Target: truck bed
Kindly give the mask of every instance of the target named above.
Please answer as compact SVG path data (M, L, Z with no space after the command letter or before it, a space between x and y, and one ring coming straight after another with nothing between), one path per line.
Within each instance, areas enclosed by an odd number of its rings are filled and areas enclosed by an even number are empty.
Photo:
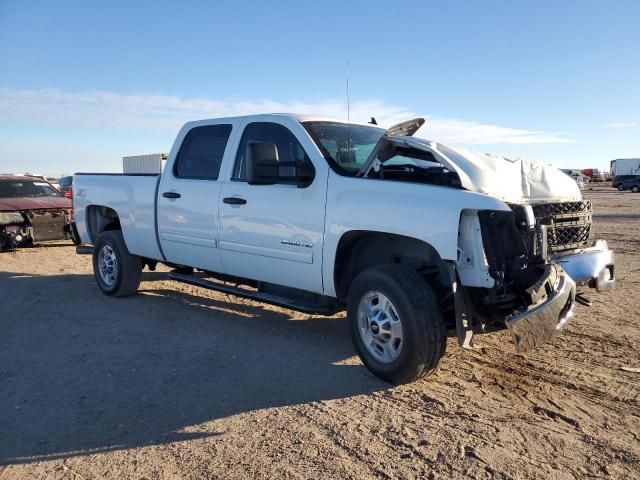
M128 249L133 254L159 260L163 259L157 236L156 221L156 213L157 191L159 184L160 174L76 173L74 177L74 202L75 222L82 243L94 243L95 239L90 232L91 219L86 217L91 215L91 207L98 205L110 208L117 212Z

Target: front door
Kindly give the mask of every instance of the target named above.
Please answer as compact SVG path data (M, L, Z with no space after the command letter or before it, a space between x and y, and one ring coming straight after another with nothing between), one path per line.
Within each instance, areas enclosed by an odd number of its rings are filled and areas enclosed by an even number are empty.
M187 132L173 161L169 160L159 187L157 207L159 240L167 262L214 271L223 272L218 246L218 203L220 192L219 176L229 138L233 128L231 123L194 126Z
M307 149L311 148L310 141L301 125L293 122L287 126L282 122L254 122L246 125L239 144L230 178L222 184L220 211L220 251L225 271L230 274L310 291L323 294L322 275L322 251L328 166L325 162L312 162L305 150L304 143ZM274 185L249 185L246 180L246 151L248 142L268 142L276 145L278 160L282 162L302 161L314 167L314 178L310 184L301 188L291 177L296 173L293 166L280 166L280 176L289 177ZM297 139L292 130L297 132L303 143Z

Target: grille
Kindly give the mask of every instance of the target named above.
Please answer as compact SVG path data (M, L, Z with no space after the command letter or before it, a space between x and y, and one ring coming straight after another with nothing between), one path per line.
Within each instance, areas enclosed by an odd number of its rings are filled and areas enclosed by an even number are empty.
M541 204L532 206L537 225L548 225L548 241L547 245L550 252L558 252L578 248L585 248L589 246L592 232L592 206L590 201L583 201L579 202L570 202L546 204Z
M66 238L64 229L66 222L66 218L64 214L60 212L52 212L50 213L43 213L29 214L30 219L33 229L33 233L34 241L59 240Z

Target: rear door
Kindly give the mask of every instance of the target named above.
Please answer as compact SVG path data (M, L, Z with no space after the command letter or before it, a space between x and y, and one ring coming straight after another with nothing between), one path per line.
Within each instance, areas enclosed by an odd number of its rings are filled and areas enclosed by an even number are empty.
M227 147L234 131L234 122L225 121L220 123L195 124L184 129L180 134L183 138L176 152L176 146L163 173L159 188L157 213L159 239L166 261L182 265L222 272L221 260L218 247L218 203L220 192L220 176L228 151Z
M220 208L220 251L225 271L230 274L310 291L322 294L322 246L323 240L328 166L299 122L289 118L273 116L273 121L249 122L245 125L229 177L222 185ZM275 144L279 161L290 163L297 160L313 166L314 176L312 183L301 188L289 179L273 185L248 185L245 160L247 144L251 142L267 142ZM295 174L294 167L282 166L279 170L281 175L290 177Z

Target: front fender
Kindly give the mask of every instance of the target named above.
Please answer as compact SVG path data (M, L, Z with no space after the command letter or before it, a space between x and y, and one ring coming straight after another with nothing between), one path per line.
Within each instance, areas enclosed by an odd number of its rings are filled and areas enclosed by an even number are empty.
M420 240L432 246L443 260L457 261L459 224L463 210L510 210L506 204L499 200L490 196L449 187L394 181L342 176L332 171L329 175L328 184L325 229L325 239L323 253L323 277L325 294L332 296L336 294L333 276L336 254L340 239L347 232L356 230L396 234Z

